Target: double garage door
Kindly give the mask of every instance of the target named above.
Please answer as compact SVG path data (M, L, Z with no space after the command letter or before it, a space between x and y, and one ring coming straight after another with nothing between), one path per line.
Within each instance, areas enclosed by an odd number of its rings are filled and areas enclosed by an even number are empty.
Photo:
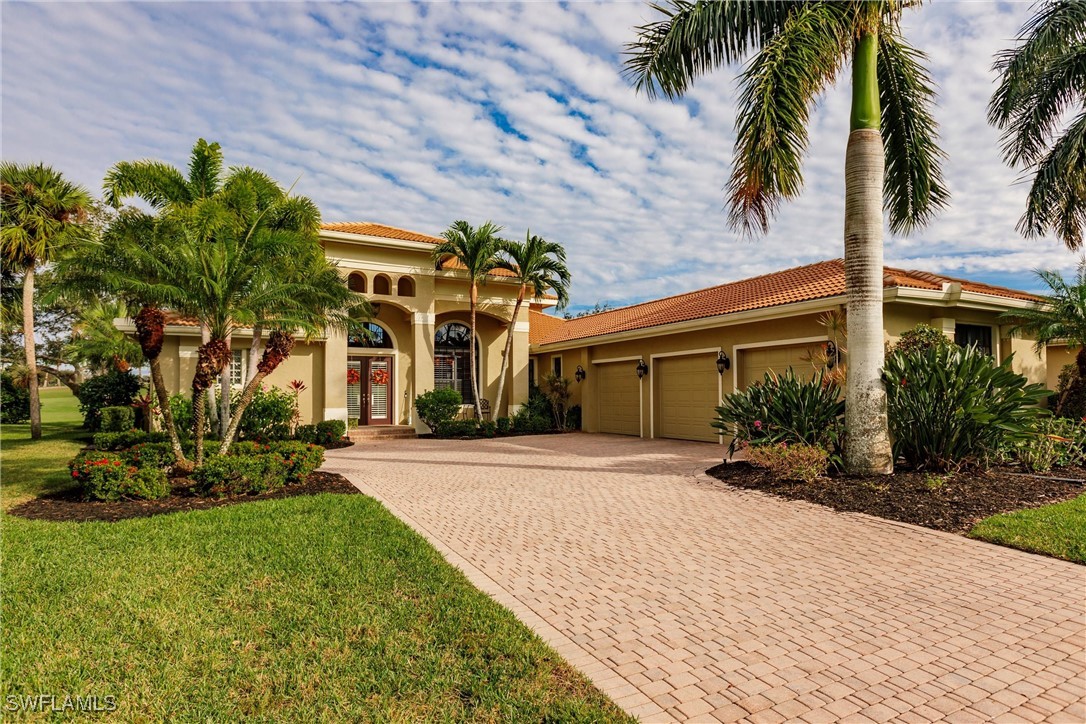
M715 408L719 403L721 380L716 368L716 352L657 358L652 363L651 388L647 377L645 381L645 394L653 394L652 408L655 419L652 432L654 437L713 442L717 442L720 438L710 424L715 417ZM598 364L600 432L631 435L641 435L639 382L635 372L635 362ZM766 372L783 372L791 366L796 372L813 371L810 363L804 359L816 344L753 348L739 351L737 377L740 389L762 380ZM650 435L649 426L646 421L644 435Z

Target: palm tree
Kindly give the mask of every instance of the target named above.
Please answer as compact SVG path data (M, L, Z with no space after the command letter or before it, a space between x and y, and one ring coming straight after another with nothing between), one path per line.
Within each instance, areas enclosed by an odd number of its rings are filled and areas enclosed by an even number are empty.
M514 274L513 280L519 284L519 291L508 329L499 378L496 407L499 412L503 402L503 393L512 347L513 333L523 301L530 289L533 299L539 299L549 290L554 292L558 299L558 309L565 309L569 300L568 292L572 277L566 265L566 255L564 247L557 243L548 242L541 237L532 235L529 230L523 243L504 240L498 246L503 255L495 267L508 270Z
M480 395L478 382L476 344L476 316L479 284L485 282L487 275L496 267L500 240L497 234L503 229L489 221L477 228L462 220L457 220L441 234L445 240L435 246L432 256L439 269L451 257L468 274L470 310L469 370L474 397L474 415L478 417Z
M93 200L86 190L65 180L62 174L43 164L25 165L6 162L0 164L0 198L2 202L0 218L0 254L6 267L23 273L22 303L24 348L30 399L30 428L32 440L40 439L42 434L34 326L34 285L36 267L49 262L59 249L83 236L87 230L83 223Z
M1049 292L1025 309L1004 313L1001 318L1014 324L1011 334L1027 333L1036 338L1035 348L1039 353L1050 343L1057 341L1065 342L1072 348L1078 347L1076 358L1077 376L1055 407L1058 414L1065 401L1086 383L1086 264L1081 264L1074 280L1069 283L1058 271L1036 271L1037 275L1048 288Z
M846 388L848 437L846 451L847 468L854 473L891 472L893 463L886 418L886 397L880 374L884 358L882 229L885 206L893 233L907 233L924 225L947 200L930 106L935 93L922 63L924 55L907 44L897 25L906 4L897 0L776 2L756 0L669 0L657 8L665 17L638 28L638 39L630 44L626 70L638 89L650 96L681 97L696 78L718 67L751 56L742 71L734 162L728 189L731 226L747 234L764 233L782 200L798 196L802 186L801 160L806 150L810 109L820 94L834 84L845 64L851 62L852 92L850 131L845 161L844 255L850 338L850 365Z
M1050 0L1041 4L1020 31L1016 47L999 53L994 67L1001 75L1000 83L989 104L989 121L1003 131L1003 151L1005 162L1034 176L1025 211L1018 224L1019 232L1028 237L1038 237L1050 231L1071 250L1081 247L1086 226L1086 4L1080 0ZM1066 127L1061 123L1069 111L1079 111Z

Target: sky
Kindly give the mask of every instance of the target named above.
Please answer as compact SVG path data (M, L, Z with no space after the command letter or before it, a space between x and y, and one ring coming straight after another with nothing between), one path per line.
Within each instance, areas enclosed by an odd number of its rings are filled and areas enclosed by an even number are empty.
M257 166L317 202L325 221L372 221L437 235L455 219L501 224L510 238L523 238L527 230L566 246L573 278L573 309L641 301L843 255L843 161L848 132L848 77L823 95L812 114L803 194L784 204L767 235L751 241L728 229L723 189L731 168L739 66L725 67L697 81L682 101L650 100L634 91L622 73L624 44L634 39L636 26L657 17L645 2L468 3L0 3L0 150L5 161L46 162L97 193L106 170L117 161L152 157L183 167L197 137L222 143L228 164ZM939 94L936 109L952 203L931 225L907 238L886 235L887 264L1036 290L1033 268L1073 270L1079 258L1051 239L1024 239L1015 231L1028 188L1000 159L998 133L986 124L985 109L994 86L993 55L1010 44L1029 14L1030 2L933 2L907 13L902 29L912 44L926 51Z

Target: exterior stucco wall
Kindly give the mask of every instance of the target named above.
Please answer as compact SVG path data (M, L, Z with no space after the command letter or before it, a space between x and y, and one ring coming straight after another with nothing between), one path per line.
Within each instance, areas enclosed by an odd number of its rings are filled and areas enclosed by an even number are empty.
M1076 356L1078 352L1078 348L1072 348L1065 345L1049 346L1046 351L1046 386L1053 391L1057 391L1059 376L1063 368L1067 365L1075 363Z

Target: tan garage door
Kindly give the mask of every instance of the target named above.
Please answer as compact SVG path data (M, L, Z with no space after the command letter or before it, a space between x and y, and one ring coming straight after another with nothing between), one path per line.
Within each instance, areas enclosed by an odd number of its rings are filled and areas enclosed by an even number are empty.
M657 424L655 437L714 442L719 440L716 430L709 425L715 416L715 407L719 405L719 374L716 368L716 355L699 355L659 358L654 361L654 376L658 395L654 402Z
M815 343L754 348L740 351L738 377L740 388L744 389L753 383L763 381L766 372L772 371L778 374L784 373L791 366L797 375L812 376L816 373L811 362L803 358L817 352L822 343Z
M599 377L598 388L598 401L600 432L629 435L640 435L640 409L639 380L636 374L636 362L623 362L596 365L596 371Z

